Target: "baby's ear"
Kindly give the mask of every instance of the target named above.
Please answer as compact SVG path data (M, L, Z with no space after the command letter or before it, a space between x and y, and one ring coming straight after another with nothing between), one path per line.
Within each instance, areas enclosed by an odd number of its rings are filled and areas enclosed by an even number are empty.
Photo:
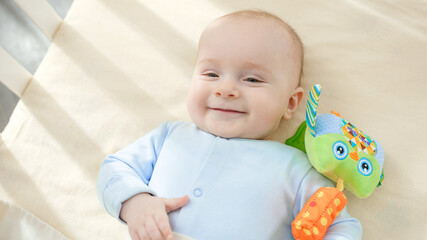
M283 118L287 120L291 119L293 115L297 109L303 97L303 95L304 91L302 87L297 87L289 99L287 107L283 116Z

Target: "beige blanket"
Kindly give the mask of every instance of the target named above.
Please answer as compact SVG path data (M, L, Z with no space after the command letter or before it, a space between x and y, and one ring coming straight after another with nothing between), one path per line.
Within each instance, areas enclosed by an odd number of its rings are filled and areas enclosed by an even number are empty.
M67 238L55 229L25 210L12 204L0 200L0 239L6 239L10 240L19 239L46 240L67 240Z
M99 0L75 0L65 20L1 136L0 149L0 198L23 208L71 239L124 239L128 230L104 211L96 196L95 182L99 166L105 156L127 145L165 120L190 120L186 111L186 94L193 68L198 38L205 25L218 16L240 9L259 8L275 13L294 27L305 44L305 61L303 86L306 90L315 83L321 83L323 88L319 112L325 113L333 109L380 142L386 152L384 184L367 199L349 198L348 211L362 222L365 239L427 239L427 173L426 149L427 85L427 4L424 0L403 1L337 0L324 1L304 0L260 1L192 0L173 1ZM304 103L299 109L295 118L282 125L278 141L289 137L304 118Z

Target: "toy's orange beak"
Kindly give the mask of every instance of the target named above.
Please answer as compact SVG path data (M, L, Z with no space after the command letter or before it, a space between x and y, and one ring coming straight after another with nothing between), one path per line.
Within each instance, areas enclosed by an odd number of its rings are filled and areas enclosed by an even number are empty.
M358 153L355 151L354 152L350 152L349 154L352 159L356 161L359 161Z

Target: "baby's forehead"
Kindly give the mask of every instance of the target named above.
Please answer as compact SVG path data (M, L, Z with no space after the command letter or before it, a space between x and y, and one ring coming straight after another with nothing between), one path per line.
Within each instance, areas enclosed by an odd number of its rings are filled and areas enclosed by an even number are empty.
M283 34L283 36L290 36L289 28L287 25L270 18L264 17L259 17L251 18L244 16L224 16L219 18L218 18L211 22L205 29L205 31L214 29L219 30L226 27L232 27L234 26L237 31L245 31L246 29L241 26L247 26L251 27L255 30L257 26L261 26L276 29L274 30ZM256 34L256 32L253 33Z
M291 48L292 55L295 55L296 58L300 57L297 55L302 55L303 50L301 41L292 28L286 23L280 19L274 16L268 15L265 16L263 15L250 16L246 15L231 15L233 14L220 17L212 21L204 30L200 39L201 40L206 33L211 33L208 37L214 37L221 33L227 28L232 28L232 32L244 32L249 30L253 34L266 34L272 38L280 38L281 43L287 44L287 48ZM273 31L262 31L266 28L273 29ZM261 30L262 33L257 33L256 29ZM199 44L202 42L200 40Z
M220 18L215 20L208 25L202 34L199 44L202 44L204 40L223 39L236 38L236 36L241 36L242 45L243 44L251 40L263 38L267 39L266 46L271 39L280 44L285 44L289 47L293 46L292 42L292 38L288 32L288 31L278 24L268 19L256 18L254 19L230 17L225 18Z

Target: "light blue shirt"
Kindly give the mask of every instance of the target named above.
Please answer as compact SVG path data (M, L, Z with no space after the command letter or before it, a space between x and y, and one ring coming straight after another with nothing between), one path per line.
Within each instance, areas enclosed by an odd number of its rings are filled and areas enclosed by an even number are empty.
M119 220L119 214L123 202L137 193L147 192L160 197L173 198L189 195L190 201L182 209L169 213L170 223L173 231L185 234L198 240L275 239L293 239L290 224L314 192L319 188L325 186L333 186L331 182L320 174L313 168L304 153L294 148L275 141L232 138L228 139L215 136L199 129L191 122L166 122L125 148L105 158L100 168L97 183L98 196L108 213ZM324 239L361 239L362 231L359 221L348 214L345 208L330 227Z

